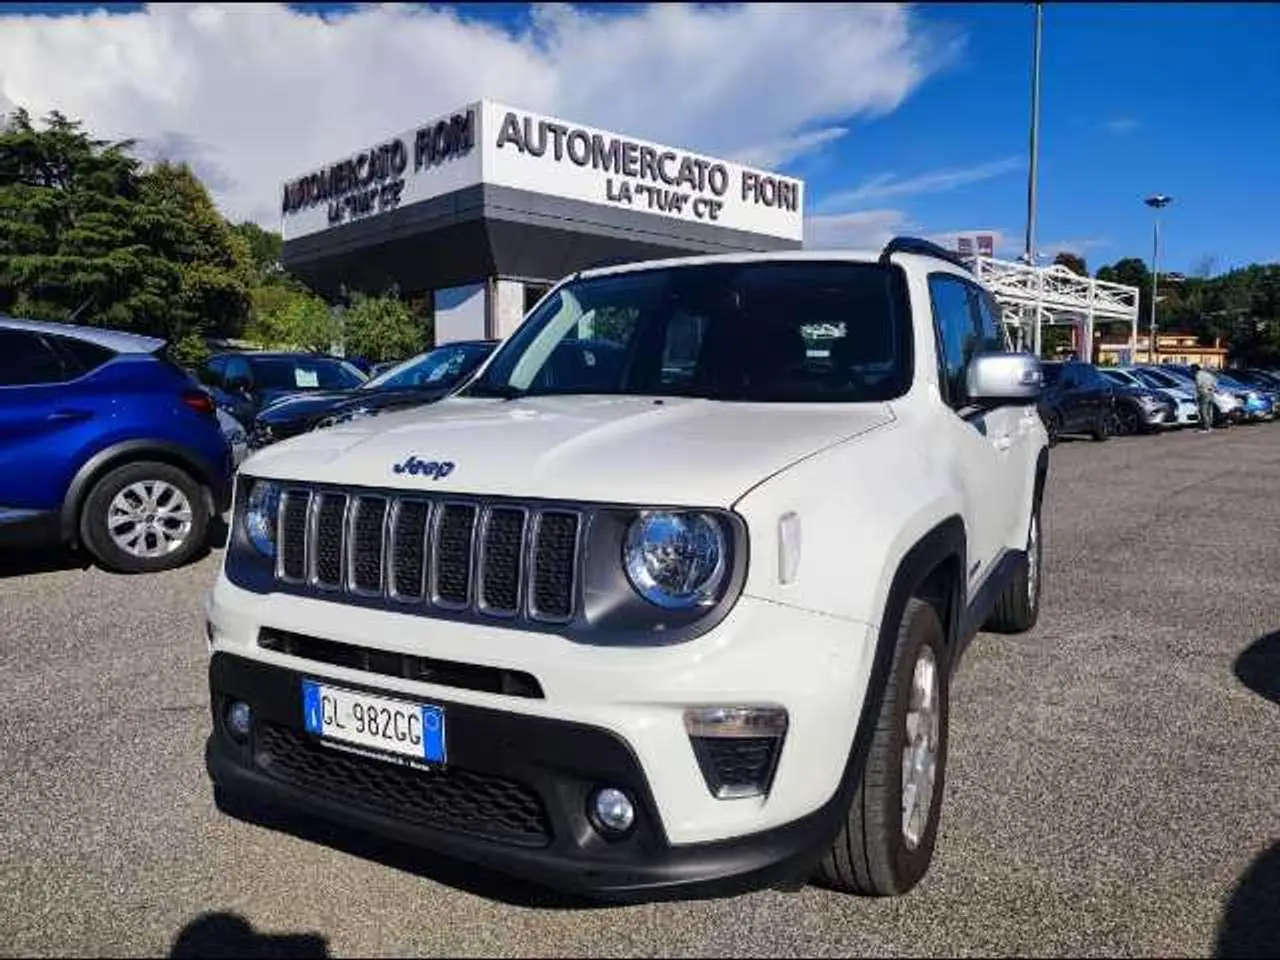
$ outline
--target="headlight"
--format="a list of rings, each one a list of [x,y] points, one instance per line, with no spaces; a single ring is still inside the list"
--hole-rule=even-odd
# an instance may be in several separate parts
[[[1146,394],[1138,396],[1138,403],[1145,408],[1149,409],[1153,409],[1162,405],[1162,400],[1152,395]]]
[[[719,524],[708,514],[689,512],[648,512],[633,521],[627,533],[624,548],[624,564],[627,576],[635,590],[646,600],[658,606],[670,609],[687,609],[714,605],[728,571],[726,539]]]
[[[247,534],[254,547],[267,558],[275,556],[277,518],[281,489],[280,484],[270,481],[258,480],[253,482],[248,499],[245,521]]]

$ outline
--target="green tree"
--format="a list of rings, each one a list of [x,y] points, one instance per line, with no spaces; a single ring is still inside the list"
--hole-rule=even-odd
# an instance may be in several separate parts
[[[1089,273],[1084,258],[1074,253],[1065,250],[1059,252],[1055,257],[1053,263],[1062,266],[1083,277],[1088,277]]]
[[[345,355],[360,356],[376,362],[404,359],[421,351],[425,343],[423,326],[405,303],[392,292],[377,297],[354,292],[350,296],[351,305],[342,313],[342,332]]]
[[[35,318],[65,319],[83,306],[78,321],[154,334],[174,340],[211,333],[233,335],[247,319],[252,272],[249,247],[229,229],[202,184],[187,167],[160,164],[148,171],[130,153],[132,142],[111,143],[91,138],[79,124],[54,111],[37,130],[24,110],[8,116],[0,132],[0,309]]]
[[[247,244],[257,283],[271,282],[285,276],[281,265],[282,239],[280,234],[263,228],[251,221],[244,221],[232,227],[232,231]]]

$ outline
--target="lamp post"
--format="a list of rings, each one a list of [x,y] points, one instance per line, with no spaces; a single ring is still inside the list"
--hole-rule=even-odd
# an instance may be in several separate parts
[[[1035,5],[1035,23],[1032,70],[1031,111],[1029,139],[1029,171],[1027,189],[1027,211],[1025,241],[1023,258],[1029,267],[1035,267],[1035,247],[1038,153],[1040,116],[1040,74],[1042,35],[1042,4],[1038,1]],[[1037,301],[1034,314],[1032,337],[1032,352],[1039,357],[1042,348],[1041,337],[1042,308]]]
[[[1160,211],[1166,206],[1171,203],[1173,198],[1169,196],[1156,194],[1145,198],[1144,203],[1155,210],[1153,242],[1151,304],[1149,326],[1149,359],[1152,364],[1156,363],[1157,350],[1156,345],[1156,307],[1158,291],[1158,263],[1160,239]]]

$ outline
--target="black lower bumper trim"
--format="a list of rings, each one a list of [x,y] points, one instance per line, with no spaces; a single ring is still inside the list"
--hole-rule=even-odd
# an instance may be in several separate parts
[[[628,745],[608,731],[578,724],[437,701],[449,719],[449,769],[526,786],[542,801],[548,842],[538,847],[417,822],[370,803],[282,779],[255,762],[256,734],[247,745],[236,742],[227,731],[222,718],[229,699],[245,700],[253,709],[256,723],[292,730],[291,736],[306,737],[302,725],[300,673],[220,653],[209,665],[214,728],[206,747],[206,766],[223,802],[252,803],[313,818],[417,850],[439,854],[542,886],[589,898],[627,901],[731,895],[777,885],[790,885],[806,877],[835,836],[843,817],[844,790],[817,812],[779,828],[726,841],[684,846],[668,844],[646,778]],[[624,838],[608,842],[591,827],[586,805],[592,789],[604,785],[621,786],[635,799],[636,824]]]

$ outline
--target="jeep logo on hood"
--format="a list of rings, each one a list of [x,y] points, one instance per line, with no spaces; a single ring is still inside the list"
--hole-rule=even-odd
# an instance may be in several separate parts
[[[428,476],[435,480],[439,480],[449,475],[455,469],[455,464],[450,461],[424,461],[412,455],[402,463],[395,463],[392,468],[394,473],[398,475],[403,474]]]

